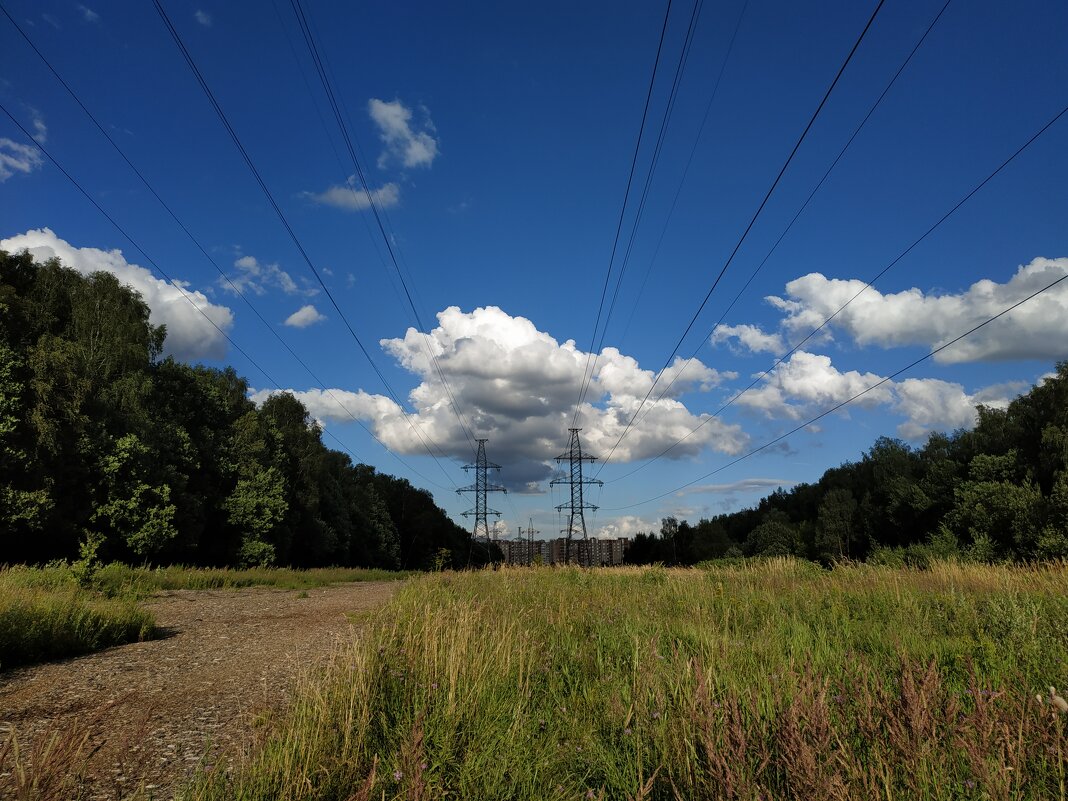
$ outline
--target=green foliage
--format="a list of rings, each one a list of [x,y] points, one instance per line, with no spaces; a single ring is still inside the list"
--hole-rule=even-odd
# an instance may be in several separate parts
[[[324,447],[319,426],[292,394],[278,393],[257,409],[248,397],[248,384],[230,368],[219,370],[161,358],[166,330],[149,322],[149,310],[139,295],[105,272],[84,276],[54,261],[36,265],[29,254],[0,254],[0,560],[11,563],[77,559],[81,543],[93,543],[94,559],[78,561],[88,583],[97,560],[239,566],[283,565],[304,568],[332,564],[389,568],[430,566],[437,551],[448,550],[450,567],[466,564],[471,538],[438,508],[429,494]]]
[[[921,448],[886,436],[878,439],[860,460],[827,470],[818,482],[775,491],[752,508],[702,521],[695,527],[682,520],[660,534],[637,534],[626,559],[631,564],[690,564],[731,555],[800,555],[828,565],[843,559],[866,560],[885,565],[924,567],[947,558],[985,563],[1059,560],[1068,558],[1068,362],[1061,362],[1054,373],[1004,409],[978,407],[974,430],[931,434]]]
[[[751,532],[746,542],[748,554],[752,556],[772,557],[777,556],[790,556],[798,554],[800,549],[800,542],[797,530],[782,515],[772,513],[768,515],[764,521]]]

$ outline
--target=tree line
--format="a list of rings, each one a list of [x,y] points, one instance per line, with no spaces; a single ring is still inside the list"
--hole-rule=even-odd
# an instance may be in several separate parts
[[[0,253],[0,563],[36,563],[94,553],[98,559],[154,564],[177,563],[220,566],[282,565],[303,567],[334,565],[419,569],[435,565],[459,567],[486,557],[471,547],[470,534],[452,522],[428,492],[323,446],[320,427],[292,394],[276,394],[257,407],[248,397],[248,383],[231,368],[217,369],[162,357],[166,328],[149,323],[149,309],[138,294],[104,271],[84,276],[53,260],[38,265],[29,253]]]
[[[919,448],[897,439],[880,437],[860,459],[826,471],[819,481],[776,491],[751,508],[702,520],[695,524],[666,517],[658,533],[637,534],[627,556],[632,563],[694,564],[707,559],[749,556],[793,555],[828,563],[845,559],[921,565],[941,556],[988,562],[1030,562],[1068,558],[1068,362],[1060,362],[1053,374],[1001,410],[979,405],[974,429],[932,434]]]

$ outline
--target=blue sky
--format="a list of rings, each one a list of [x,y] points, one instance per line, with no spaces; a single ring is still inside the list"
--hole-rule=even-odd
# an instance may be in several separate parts
[[[147,252],[139,252],[0,114],[0,238],[5,248],[59,255],[80,270],[112,269],[142,291],[179,357],[237,367],[258,394],[292,388],[357,458],[427,488],[456,519],[470,502],[453,491],[470,481],[458,467],[473,457],[438,374],[444,374],[459,408],[513,492],[491,500],[512,532],[531,516],[544,535],[559,528],[547,482],[575,411],[665,8],[653,3],[304,4],[357,143],[359,158],[425,326],[417,328],[366,204],[289,4],[164,1],[168,14],[347,319],[404,405],[402,416],[265,200],[151,5],[4,0],[5,7],[227,275],[325,383],[326,394],[266,329],[138,180],[9,23],[0,17],[0,101]],[[696,356],[667,397],[646,407],[601,472],[591,532],[633,533],[672,513],[692,520],[749,504],[779,485],[815,480],[826,468],[857,457],[881,434],[921,442],[926,431],[970,425],[974,403],[1004,404],[1068,355],[1068,292],[1060,285],[996,324],[775,447],[701,480],[714,470],[873,383],[1068,271],[1068,119],[1064,117],[817,336],[664,459],[648,460],[701,423],[863,286],[1068,103],[1068,5],[954,0],[816,196],[730,312],[726,310],[944,3],[886,3],[679,353]],[[674,110],[580,420],[587,449],[603,457],[611,449],[721,268],[874,8],[873,3],[800,4],[755,0],[702,6]],[[635,181],[643,184],[693,5],[673,4]],[[145,273],[152,259],[274,379],[233,349],[178,290]],[[634,220],[635,195],[628,206],[613,282]],[[713,103],[708,103],[736,24],[738,32]],[[446,455],[435,465],[412,428]],[[404,464],[351,420],[359,417]]]

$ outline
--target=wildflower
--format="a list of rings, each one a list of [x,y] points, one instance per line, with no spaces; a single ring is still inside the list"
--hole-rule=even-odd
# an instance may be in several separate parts
[[[431,685],[431,689],[436,690],[437,690],[439,685],[438,684],[437,682],[433,682]]]
[[[655,721],[656,720],[660,719],[660,715],[661,716],[659,711],[655,711],[652,713],[652,717]]]
[[[974,789],[976,786],[976,782],[972,780],[969,779],[964,782],[966,788],[970,789]]]
[[[839,704],[843,704],[845,700],[844,694],[839,693],[834,695],[833,700]]]
[[[587,799],[591,799],[595,798],[595,794],[593,789],[588,789],[586,793],[586,797]]]
[[[632,731],[630,727],[625,727],[623,732],[625,735],[629,735],[633,732]]]
[[[393,775],[394,781],[400,781],[403,777],[404,773],[400,770],[395,770]]]
[[[425,771],[428,767],[428,763],[424,762],[420,764],[420,769],[421,771]]]

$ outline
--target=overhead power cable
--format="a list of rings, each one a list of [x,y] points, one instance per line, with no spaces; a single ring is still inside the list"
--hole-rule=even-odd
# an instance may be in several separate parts
[[[598,341],[595,347],[594,366],[589,381],[592,381],[598,356],[602,348],[618,297],[624,276],[628,267],[651,187],[661,155],[682,80],[703,6],[703,0],[697,0],[694,5],[679,56],[665,108],[635,215],[631,223],[627,244],[614,286],[612,295]]]
[[[371,356],[322,278],[319,271],[269,189],[209,86],[159,0],[153,0],[156,10],[202,90],[225,128],[260,188],[309,269],[314,276],[361,352],[383,384],[408,424],[423,446],[449,480],[448,475],[427,440],[436,447],[441,455],[446,456],[428,435],[424,434],[413,422],[388,380]]]
[[[672,0],[667,0],[665,12],[652,72],[647,90],[640,127],[630,166],[627,183],[614,237],[591,340],[590,352],[588,353],[571,427],[576,426],[578,415],[592,377],[590,369],[607,292],[609,286],[634,176],[651,102],[659,65],[670,17]],[[586,374],[590,374],[589,381]]]
[[[734,459],[726,464],[676,488],[636,503],[609,509],[613,511],[620,511],[667,497],[715,475],[786,439],[793,434],[813,424],[853,402],[948,348],[1038,296],[1067,280],[1068,273],[1062,276],[945,343],[850,397],[840,402],[784,433]]]
[[[879,0],[875,8],[799,137],[786,160],[766,193],[718,274],[665,361],[652,382],[649,389],[626,425],[624,431],[613,450],[629,430],[674,358],[743,244],[808,134],[875,20],[886,0]]]
[[[659,253],[675,211],[699,145],[701,141],[728,62],[733,51],[737,36],[749,4],[749,0],[745,0],[736,21],[723,58],[715,79],[699,126],[684,167],[670,207],[651,257],[647,266],[627,320],[620,338],[621,343],[625,339]]]
[[[328,73],[305,12],[300,0],[290,0],[290,4],[296,17],[303,37],[312,59],[354,169],[355,175],[374,218],[404,292],[422,338],[427,357],[434,368],[450,401],[450,406],[464,434],[472,448],[473,453],[478,452],[475,440],[457,402],[431,343],[424,324],[398,260],[391,237],[387,232],[378,205],[370,188],[364,171],[354,148],[353,140]],[[349,186],[355,194],[356,188]]]
[[[693,362],[699,350],[719,326],[768,261],[835,168],[882,102],[944,13],[952,0],[947,0],[906,57],[893,76],[821,177],[798,210],[774,243],[769,251],[736,294],[709,332],[701,339],[680,370],[679,369],[657,397],[654,403],[664,398],[673,386]],[[641,420],[636,420],[634,415],[602,463],[599,472],[603,469],[618,446],[633,426],[641,424],[651,411],[650,409]],[[687,438],[689,434],[679,441],[675,445]]]
[[[229,286],[243,301],[260,321],[331,399],[335,403],[388,453],[407,469],[424,480],[442,489],[450,489],[428,478],[393,451],[358,418],[351,411],[315,373],[290,345],[264,317],[257,308],[231,279],[165,200],[132,161],[49,60],[11,16],[1,2],[0,10],[42,61],[98,130],[168,214]],[[229,342],[248,359],[247,354],[223,331]],[[67,171],[58,164],[53,156],[48,157],[67,175]],[[260,372],[266,374],[256,363],[252,362]],[[276,383],[268,377],[269,384]]]
[[[152,257],[84,188],[40,142],[35,139],[29,132],[13,115],[7,107],[0,103],[0,108],[33,145],[37,147],[68,180],[119,232],[142,256],[147,263],[170,285],[178,289],[182,297],[215,328],[218,333],[271,383],[276,383],[270,373],[235,342],[192,298]],[[358,462],[362,461],[347,445],[337,440],[345,450]]]
[[[1066,105],[1033,135],[968,192],[896,257],[871,278],[851,297],[783,355],[777,358],[771,366],[759,374],[743,389],[735,394],[713,414],[705,418],[687,434],[646,462],[625,474],[614,479],[610,483],[629,477],[665,455],[713,419],[717,417],[768,375],[833,320],[945,222],[969,200],[1026,150],[1068,112]]]

